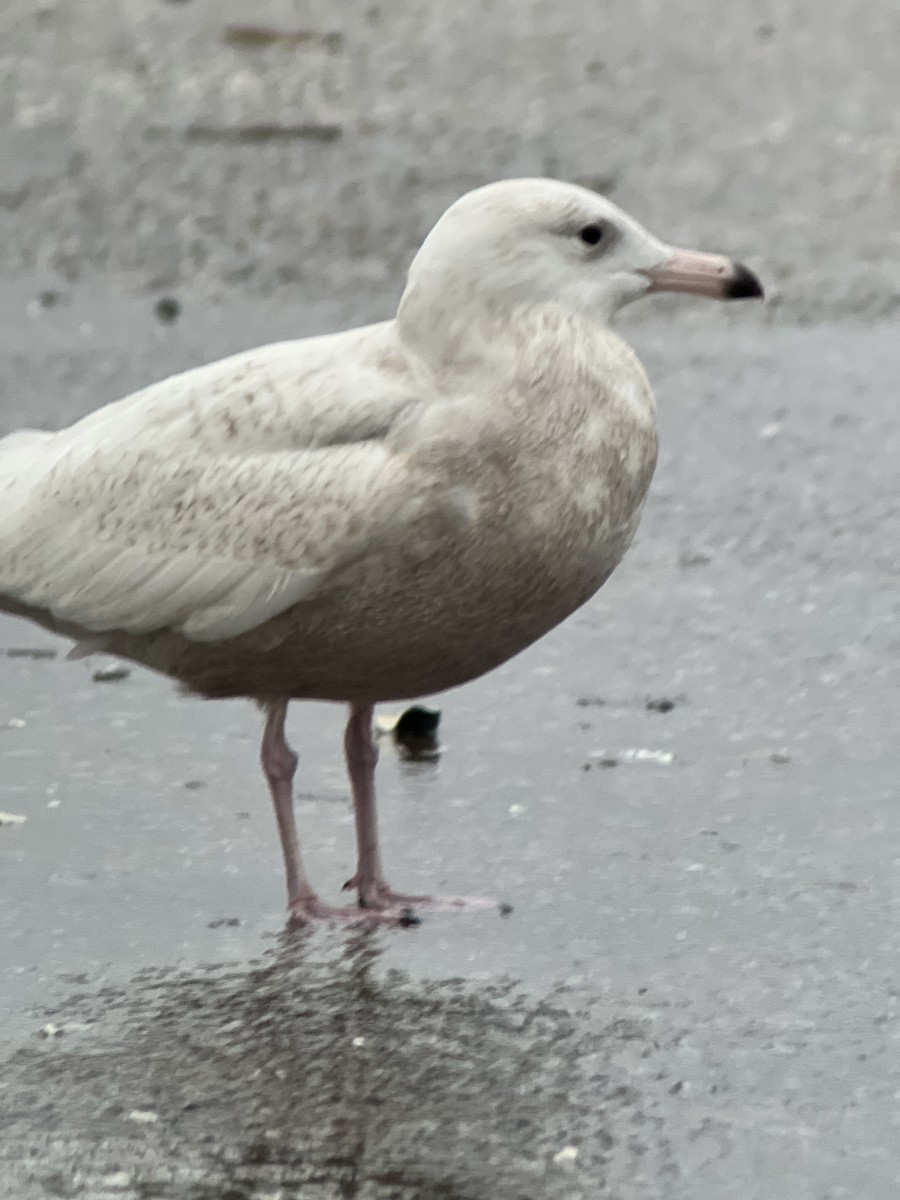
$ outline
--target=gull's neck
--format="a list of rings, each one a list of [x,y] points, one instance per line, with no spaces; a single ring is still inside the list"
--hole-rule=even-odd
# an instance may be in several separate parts
[[[395,324],[396,332],[402,343],[435,370],[464,375],[474,372],[489,373],[493,365],[499,374],[523,366],[532,356],[570,345],[574,333],[576,343],[607,330],[604,322],[586,318],[551,303],[511,303],[486,298],[473,290],[453,286],[455,279],[439,290],[411,280],[401,297]]]
[[[439,286],[430,280],[420,280],[412,275],[401,298],[396,317],[397,332],[406,346],[427,358],[436,358],[449,362],[482,359],[502,321],[495,305],[488,304],[472,289],[466,287],[451,274],[445,273]]]

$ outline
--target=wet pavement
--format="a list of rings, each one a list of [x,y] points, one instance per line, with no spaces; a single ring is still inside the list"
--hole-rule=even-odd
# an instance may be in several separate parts
[[[595,1197],[892,1197],[897,1190],[898,998],[897,616],[895,468],[900,442],[894,410],[900,353],[892,330],[844,325],[789,331],[699,308],[680,322],[653,320],[630,331],[657,383],[664,443],[659,473],[637,545],[602,593],[563,627],[490,677],[440,698],[442,753],[437,762],[407,762],[386,742],[378,775],[389,877],[403,887],[495,894],[513,914],[433,915],[410,931],[283,933],[281,875],[273,821],[257,764],[258,716],[248,704],[195,702],[144,671],[97,682],[97,662],[67,662],[64,644],[9,618],[0,624],[3,669],[1,810],[27,819],[1,828],[0,1173],[7,1196]],[[177,323],[160,325],[149,302],[79,285],[49,312],[28,316],[33,285],[10,286],[4,362],[32,354],[32,374],[7,368],[5,400],[49,421],[69,379],[66,416],[110,397],[119,385],[305,325],[303,312],[238,302],[208,310],[187,302]],[[336,706],[294,705],[289,730],[301,756],[298,814],[312,872],[328,897],[351,872],[353,839]]]
[[[900,1190],[900,819],[897,739],[900,342],[893,322],[897,155],[884,61],[896,15],[887,2],[787,7],[776,25],[751,7],[711,26],[711,0],[690,0],[682,21],[653,25],[660,5],[645,2],[632,22],[609,5],[593,43],[581,18],[597,6],[493,5],[486,25],[454,23],[452,55],[428,6],[319,8],[264,4],[272,28],[319,31],[319,41],[267,42],[240,24],[244,5],[139,1],[127,21],[106,2],[81,10],[14,0],[0,14],[4,174],[0,182],[0,428],[57,425],[167,373],[258,343],[385,316],[396,300],[400,264],[445,200],[484,177],[541,169],[576,178],[608,170],[613,193],[665,236],[736,249],[777,284],[770,307],[648,304],[622,324],[648,366],[660,403],[661,460],[637,543],[598,598],[536,646],[486,679],[427,702],[442,709],[440,758],[409,763],[386,741],[378,774],[387,876],[401,888],[495,895],[512,913],[435,914],[408,931],[285,930],[278,840],[257,758],[260,720],[250,704],[196,702],[140,669],[94,678],[107,661],[66,661],[67,644],[10,618],[0,627],[0,1198],[279,1200],[894,1200]],[[353,837],[337,707],[294,704],[288,730],[300,756],[298,817],[311,875],[329,900],[353,869]],[[514,43],[524,56],[508,95],[480,96],[474,81]],[[464,112],[449,109],[449,79],[471,99]],[[303,50],[306,74],[285,69]]]

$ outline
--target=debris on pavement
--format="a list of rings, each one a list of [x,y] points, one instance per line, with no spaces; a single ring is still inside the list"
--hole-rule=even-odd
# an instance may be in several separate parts
[[[375,718],[375,731],[378,736],[390,736],[402,751],[404,756],[410,760],[436,758],[440,752],[439,735],[438,731],[441,717],[440,711],[431,709],[421,705],[413,705],[398,716],[389,715],[379,716]]]
[[[129,677],[131,673],[131,668],[121,663],[116,663],[96,668],[91,675],[94,682],[117,682],[125,679]]]

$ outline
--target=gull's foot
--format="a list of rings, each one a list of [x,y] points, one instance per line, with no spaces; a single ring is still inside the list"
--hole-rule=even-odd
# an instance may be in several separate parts
[[[450,911],[482,911],[497,910],[501,912],[509,911],[509,907],[490,897],[474,896],[428,895],[407,896],[388,889],[387,893],[392,904],[405,904],[427,912]]]
[[[398,927],[407,927],[420,924],[420,920],[408,905],[397,905],[378,908],[369,908],[360,906],[337,906],[328,904],[316,897],[308,897],[293,901],[288,905],[289,921],[293,924],[309,924],[320,921],[342,924],[346,926],[371,927],[378,925],[386,925]]]
[[[400,910],[423,909],[427,911],[471,911],[497,909],[502,912],[509,912],[509,908],[490,898],[485,897],[439,896],[397,893],[387,884],[382,882],[361,887],[355,875],[343,885],[343,890],[359,889],[359,905],[363,911],[380,913]]]

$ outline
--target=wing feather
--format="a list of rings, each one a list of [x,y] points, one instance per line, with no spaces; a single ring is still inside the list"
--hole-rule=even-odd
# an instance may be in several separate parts
[[[346,563],[416,529],[445,537],[448,522],[467,521],[455,493],[390,446],[390,433],[417,408],[409,378],[352,363],[349,369],[319,348],[313,370],[300,342],[292,356],[283,344],[177,377],[90,416],[60,434],[0,440],[0,594],[93,632],[176,630],[196,641],[232,638],[317,595]]]

